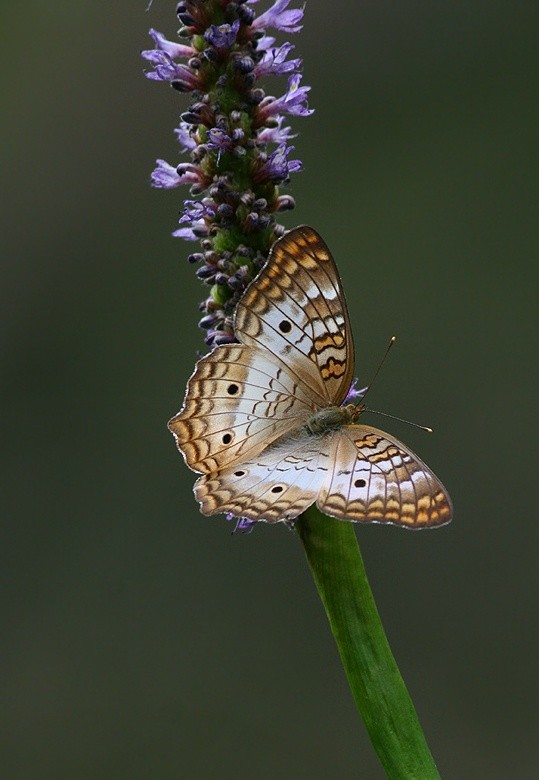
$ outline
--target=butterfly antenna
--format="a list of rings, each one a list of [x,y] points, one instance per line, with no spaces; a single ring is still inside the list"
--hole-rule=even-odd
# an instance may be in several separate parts
[[[369,412],[390,418],[410,425],[425,431],[429,433],[433,433],[433,429],[427,426],[424,426],[419,424],[394,415],[366,408],[365,407],[364,411]]]
[[[371,380],[368,384],[365,392],[361,398],[361,404],[370,390],[380,371],[393,345],[396,341],[396,337],[397,336],[393,335],[390,340],[385,352]]]

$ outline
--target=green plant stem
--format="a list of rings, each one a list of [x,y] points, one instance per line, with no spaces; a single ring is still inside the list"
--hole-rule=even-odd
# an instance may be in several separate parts
[[[352,692],[369,734],[371,741],[390,780],[404,779],[429,780],[440,777],[422,730],[414,707],[388,643],[368,581],[357,541],[353,524],[326,517],[313,506],[296,522],[296,528],[303,545],[318,591],[323,602]]]

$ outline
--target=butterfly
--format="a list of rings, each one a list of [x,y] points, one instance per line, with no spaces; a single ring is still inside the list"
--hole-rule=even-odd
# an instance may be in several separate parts
[[[203,514],[227,513],[259,522],[292,521],[315,502],[323,513],[342,520],[387,523],[415,529],[449,523],[453,509],[448,493],[433,472],[402,443],[389,434],[356,421],[365,407],[344,403],[354,375],[354,348],[348,313],[336,265],[325,242],[314,229],[302,225],[286,233],[274,243],[265,266],[243,294],[235,311],[234,328],[238,343],[219,346],[199,360],[188,383],[183,408],[168,424],[188,467],[203,475],[195,482],[194,493]]]

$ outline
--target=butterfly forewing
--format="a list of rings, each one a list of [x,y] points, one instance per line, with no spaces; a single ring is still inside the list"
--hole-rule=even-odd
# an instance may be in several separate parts
[[[270,353],[239,344],[219,346],[198,362],[195,371],[189,381],[183,407],[180,413],[170,420],[169,425],[189,467],[201,473],[211,473],[258,454],[272,442],[305,422],[317,407],[310,396],[283,364]]]
[[[353,521],[389,523],[412,528],[442,525],[450,521],[452,516],[451,502],[446,490],[430,469],[402,443],[380,430],[362,425],[345,426],[334,434],[330,459],[331,466],[317,500],[320,510],[332,516]]]
[[[354,349],[345,300],[335,263],[324,241],[312,228],[302,226],[290,231],[275,243],[264,268],[247,289],[238,305],[235,320],[236,337],[244,344],[255,345],[271,352],[289,365],[305,388],[310,390],[314,398],[320,397],[322,403],[339,405],[345,398],[352,380],[354,369]]]

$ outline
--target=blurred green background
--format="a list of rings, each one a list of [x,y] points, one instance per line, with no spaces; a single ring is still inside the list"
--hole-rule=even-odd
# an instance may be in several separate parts
[[[188,98],[144,79],[138,51],[149,46],[148,26],[175,35],[175,3],[157,0],[147,15],[144,3],[36,2],[2,4],[3,135],[2,402],[1,681],[0,773],[7,778],[196,778],[383,778],[355,709],[299,541],[283,527],[262,526],[249,536],[232,536],[225,519],[201,517],[190,492],[194,477],[185,467],[164,424],[179,408],[201,337],[196,325],[202,289],[184,259],[192,247],[170,238],[183,193],[151,190],[147,181],[156,156],[178,161],[172,130]],[[357,529],[371,582],[389,637],[444,778],[536,778],[539,771],[537,573],[537,402],[537,114],[539,77],[536,3],[310,1],[297,45],[316,114],[297,122],[296,150],[306,166],[288,189],[298,201],[286,224],[310,223],[322,233],[337,259],[352,315],[360,380],[368,381],[393,332],[399,340],[373,391],[371,406],[433,426],[432,437],[396,422],[371,418],[407,442],[442,478],[455,500],[455,521],[449,528],[416,534],[377,526]]]

